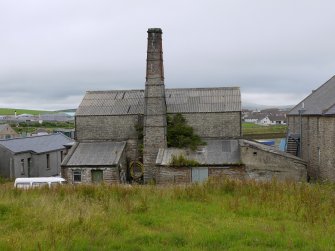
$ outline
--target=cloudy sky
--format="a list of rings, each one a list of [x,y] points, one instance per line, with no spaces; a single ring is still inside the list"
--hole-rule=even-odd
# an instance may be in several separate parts
[[[0,107],[52,109],[77,108],[86,90],[135,89],[144,88],[145,76],[147,28],[160,27],[163,31],[163,41],[165,76],[166,88],[192,87],[241,86],[243,103],[255,103],[269,105],[286,105],[295,104],[335,74],[335,1],[331,0],[182,0],[159,1],[145,0],[137,1],[85,0],[0,0]]]

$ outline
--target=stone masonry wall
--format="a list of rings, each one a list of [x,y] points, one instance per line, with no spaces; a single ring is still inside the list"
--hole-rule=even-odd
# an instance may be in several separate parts
[[[194,130],[196,134],[197,134],[202,138],[230,138],[241,137],[241,116],[240,112],[225,112],[221,113],[185,113],[181,114],[187,119],[187,124],[191,126]]]
[[[226,178],[243,179],[247,178],[245,167],[242,165],[240,166],[234,166],[222,168],[218,167],[210,167],[208,170],[208,176],[213,178],[215,177]]]
[[[86,184],[91,184],[92,182],[91,170],[103,170],[103,180],[108,184],[119,184],[120,182],[119,172],[118,168],[114,167],[110,167],[102,168],[101,167],[97,168],[87,168],[89,167],[83,168],[63,168],[62,171],[62,177],[66,179],[69,183],[74,184],[73,179],[73,171],[81,171],[82,177],[82,179],[81,183]]]
[[[138,119],[138,115],[120,115],[116,116],[76,116],[76,137],[78,141],[87,140],[110,140],[121,141],[129,139],[137,139],[137,133],[135,127],[137,123]]]
[[[178,168],[161,166],[162,167],[158,167],[157,182],[157,183],[161,185],[174,184],[183,184],[190,183],[192,180],[192,169],[187,167],[182,168]]]
[[[300,133],[300,125],[302,125],[302,157],[308,164],[307,168],[309,177],[314,180],[324,180],[335,181],[335,157],[334,153],[335,145],[335,116],[302,116],[301,118],[298,116],[288,116],[288,127],[290,133]]]
[[[276,178],[279,180],[307,181],[306,163],[300,159],[292,155],[284,153],[277,153],[273,151],[267,150],[260,148],[244,143],[242,143],[241,148],[241,162],[245,165],[248,178],[259,180],[271,180],[272,178]]]

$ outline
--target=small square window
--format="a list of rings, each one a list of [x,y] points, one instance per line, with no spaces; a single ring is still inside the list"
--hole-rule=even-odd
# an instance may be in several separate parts
[[[73,181],[76,182],[81,182],[81,171],[80,170],[76,170],[74,171],[73,172]]]

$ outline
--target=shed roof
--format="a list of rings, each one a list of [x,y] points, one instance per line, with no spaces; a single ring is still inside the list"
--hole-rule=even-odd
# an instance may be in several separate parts
[[[314,91],[291,110],[287,115],[299,115],[299,110],[303,111],[302,115],[335,115],[335,76],[334,76]],[[301,108],[304,107],[304,109]]]
[[[4,147],[14,153],[29,152],[41,153],[54,151],[57,150],[65,149],[65,146],[74,141],[61,133],[56,134],[43,135],[21,138],[10,139],[4,140],[0,140],[0,146]]]
[[[198,162],[203,165],[217,165],[232,164],[236,164],[240,162],[240,156],[239,145],[238,140],[206,140],[207,144],[203,147],[202,151],[188,152],[184,149],[170,148],[160,149],[156,160],[156,164],[161,165],[169,165],[172,159],[172,156],[184,155],[187,159],[199,161]]]
[[[119,164],[121,156],[125,148],[126,142],[120,142],[104,141],[102,142],[84,142],[76,143],[72,150],[64,160],[61,166],[68,166],[66,167],[77,166],[114,166]]]
[[[167,110],[168,113],[220,112],[241,111],[241,99],[239,87],[222,87],[220,88],[196,88],[174,89],[166,89],[165,91]],[[107,115],[144,114],[144,90],[115,90],[113,91],[88,91],[82,101],[76,112],[76,116]]]

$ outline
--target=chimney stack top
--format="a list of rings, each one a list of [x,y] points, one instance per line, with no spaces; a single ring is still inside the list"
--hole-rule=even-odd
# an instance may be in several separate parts
[[[162,29],[160,28],[149,28],[147,32],[150,33],[158,33],[162,34]]]

